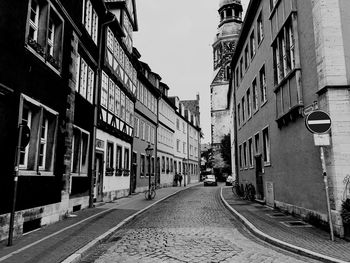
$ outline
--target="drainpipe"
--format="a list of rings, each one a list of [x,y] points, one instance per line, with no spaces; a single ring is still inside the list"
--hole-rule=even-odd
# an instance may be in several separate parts
[[[99,42],[99,49],[98,66],[95,84],[95,88],[94,95],[95,93],[94,104],[94,120],[93,124],[92,145],[92,154],[91,169],[92,171],[90,183],[89,200],[89,207],[91,208],[94,206],[93,203],[94,183],[94,179],[96,178],[96,165],[95,161],[96,155],[96,147],[97,127],[98,117],[99,93],[101,85],[102,73],[101,65],[102,61],[102,47],[103,37],[105,36],[104,31],[105,26],[115,21],[116,17],[114,15],[113,19],[105,22],[101,25],[101,30]]]

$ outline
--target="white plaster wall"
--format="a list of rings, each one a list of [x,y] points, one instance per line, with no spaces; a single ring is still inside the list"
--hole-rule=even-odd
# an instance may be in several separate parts
[[[124,152],[125,148],[129,149],[129,160],[131,160],[131,145],[107,133],[100,130],[97,130],[97,138],[104,141],[104,171],[106,170],[106,166],[107,140],[114,143],[114,164],[116,161],[116,144],[120,146],[122,146],[122,162],[124,165]],[[125,189],[129,189],[130,185],[130,175],[128,176],[105,176],[105,174],[104,173],[103,180],[103,191],[104,193],[112,191],[122,190]],[[129,167],[123,167],[130,170],[130,163],[132,162],[129,162]]]
[[[211,106],[212,110],[223,110],[227,109],[227,99],[228,89],[229,85],[227,84],[223,85],[215,85],[211,86],[212,90],[211,97],[211,101],[212,105]]]

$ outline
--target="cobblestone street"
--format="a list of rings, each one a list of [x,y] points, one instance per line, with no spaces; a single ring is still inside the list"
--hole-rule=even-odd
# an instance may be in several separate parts
[[[200,186],[182,192],[162,202],[141,215],[114,234],[108,241],[92,250],[81,262],[85,263],[90,262],[102,263],[119,262],[247,262],[317,262],[273,247],[251,236],[243,228],[223,206],[219,200],[219,187],[204,187]]]

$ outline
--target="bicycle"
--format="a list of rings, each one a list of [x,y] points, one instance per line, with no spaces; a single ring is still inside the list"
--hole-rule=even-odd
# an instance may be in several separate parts
[[[144,192],[145,194],[145,199],[147,200],[151,200],[155,198],[156,194],[156,187],[154,183],[151,183],[151,185],[150,189],[148,189]]]
[[[238,184],[238,180],[237,182],[236,180],[232,182],[232,191],[235,197],[237,198],[241,198],[242,196],[242,194],[239,183]]]
[[[248,184],[246,184],[244,192],[244,196],[243,198],[250,201],[254,201],[255,199],[255,190],[254,186],[250,183]]]

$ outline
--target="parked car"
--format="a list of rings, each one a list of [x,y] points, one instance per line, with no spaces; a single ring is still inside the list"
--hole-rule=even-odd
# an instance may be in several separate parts
[[[217,181],[215,175],[211,174],[209,176],[208,174],[204,180],[204,186],[212,185],[217,186]]]
[[[233,175],[229,175],[226,179],[226,186],[232,186],[232,184],[234,180],[235,179],[231,176]]]

